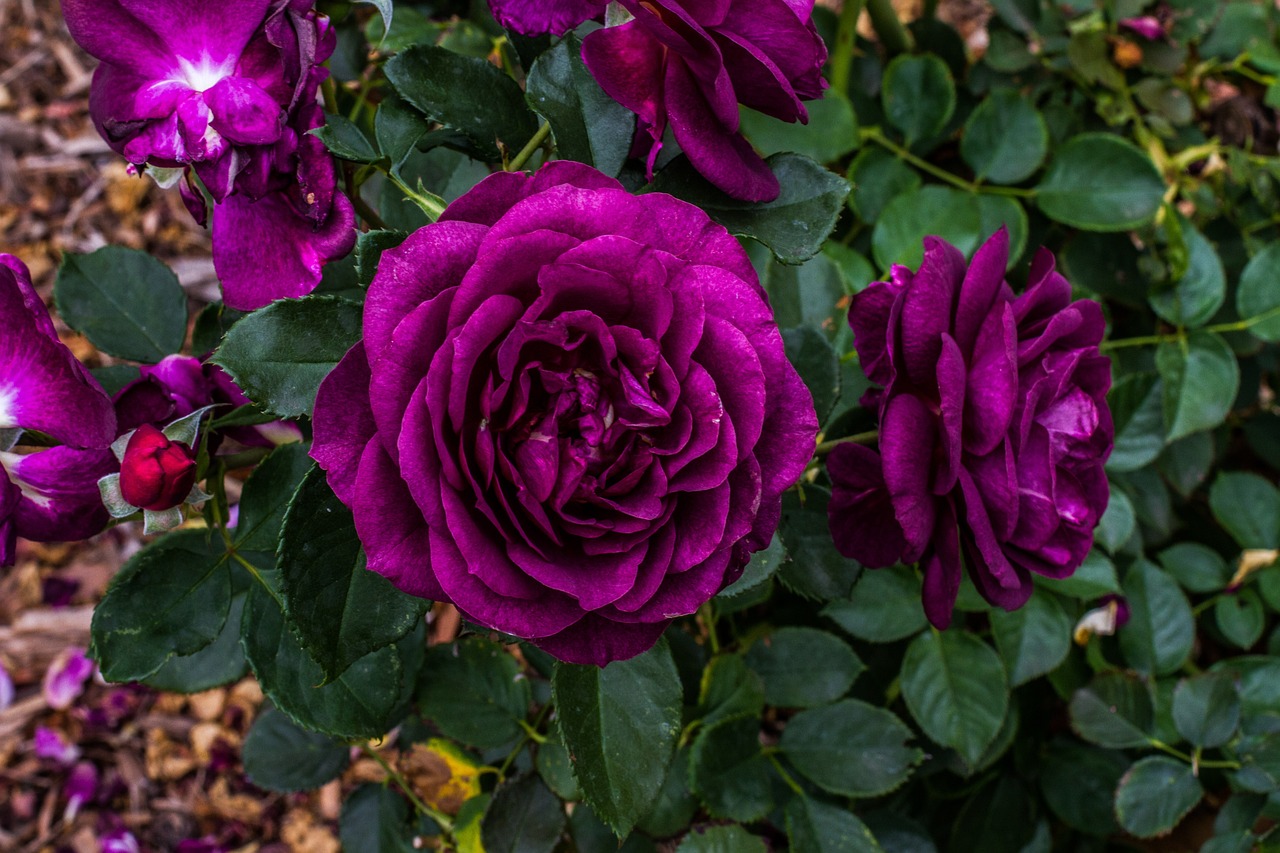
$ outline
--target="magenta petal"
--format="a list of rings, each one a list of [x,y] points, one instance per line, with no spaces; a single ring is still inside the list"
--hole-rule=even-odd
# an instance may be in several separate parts
[[[558,36],[586,21],[604,14],[608,0],[490,0],[490,7],[495,18],[505,27],[527,35],[549,34]]]
[[[58,731],[42,726],[37,726],[34,734],[33,749],[35,755],[39,758],[53,761],[64,766],[70,766],[77,761],[81,753],[78,747],[71,743]]]
[[[117,462],[108,450],[82,450],[66,447],[53,447],[16,458],[0,453],[0,461],[23,492],[13,516],[21,536],[37,541],[73,541],[87,538],[101,532],[109,521],[97,484],[99,479],[117,470]]]
[[[204,93],[204,100],[213,114],[213,126],[217,131],[236,143],[260,145],[273,143],[280,138],[284,124],[284,112],[276,100],[254,83],[239,77],[226,77]]]
[[[362,342],[355,344],[321,384],[317,397],[313,426],[314,436],[310,454],[326,472],[328,481],[335,494],[348,506],[352,505],[360,456],[369,440],[376,433],[376,425],[368,404],[370,374]]]
[[[65,650],[50,664],[43,681],[43,689],[45,701],[51,708],[63,710],[69,707],[83,692],[85,682],[90,678],[95,670],[95,664],[86,657],[84,648],[70,647]]]
[[[902,366],[911,382],[923,388],[935,387],[935,365],[942,349],[942,333],[950,331],[956,295],[965,274],[965,258],[956,248],[936,237],[926,237],[924,260],[903,297],[898,342],[902,357]]]
[[[957,523],[953,506],[948,502],[943,502],[939,511],[937,528],[933,535],[932,550],[923,562],[923,604],[926,615],[931,625],[938,630],[945,630],[949,627],[961,580],[962,571]]]
[[[832,494],[828,509],[830,529],[838,552],[871,568],[887,567],[899,562],[907,546],[896,518],[884,480],[880,455],[867,447],[854,444],[843,444],[836,447],[827,459],[827,469],[832,482]]]
[[[553,635],[533,640],[535,646],[565,662],[584,665],[603,666],[615,660],[627,660],[653,647],[668,625],[670,620],[653,623],[619,623],[595,614],[589,614],[580,621]]]
[[[883,462],[884,478],[896,516],[909,548],[902,556],[906,562],[915,562],[929,545],[937,519],[936,501],[932,492],[933,460],[930,454],[920,452],[922,448],[933,448],[937,431],[935,416],[914,396],[894,396],[888,401],[880,430],[879,444]]]
[[[284,194],[272,194],[255,202],[234,194],[213,209],[214,261],[228,307],[246,311],[263,307],[276,299],[300,297],[310,293],[320,281],[322,265],[350,253],[356,238],[354,211],[349,200],[340,194],[335,197],[332,211],[323,225],[317,228],[306,218],[298,214]]]
[[[980,328],[991,313],[995,302],[1001,291],[1009,252],[1009,235],[1006,227],[1002,226],[977,250],[961,284],[956,312],[954,336],[965,356],[971,352]]]

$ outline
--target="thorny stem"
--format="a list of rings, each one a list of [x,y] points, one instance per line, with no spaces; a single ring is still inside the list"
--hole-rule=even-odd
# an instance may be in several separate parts
[[[401,773],[390,765],[381,755],[366,744],[361,744],[360,747],[364,754],[374,760],[405,795],[419,812],[428,816],[438,824],[447,836],[451,836],[453,831],[453,821],[451,817],[428,805],[419,798],[408,781]]]
[[[1188,332],[1181,330],[1176,332],[1101,342],[1099,349],[1103,351],[1184,341]],[[1217,324],[1204,327],[1200,331],[1216,333],[1227,333],[1247,330],[1266,321],[1280,316],[1280,305],[1263,313],[1247,319],[1233,322]]]
[[[357,212],[364,221],[371,227],[378,230],[386,230],[387,226],[385,222],[380,216],[361,196],[358,189],[351,194],[352,200]]]
[[[867,8],[873,28],[890,55],[911,51],[913,44],[912,37],[902,24],[890,0],[867,0]]]
[[[913,154],[909,150],[886,137],[878,127],[871,127],[861,131],[862,140],[874,142],[916,168],[952,186],[970,193],[1011,196],[1021,198],[1032,198],[1036,194],[1034,189],[988,186],[968,181]]]
[[[548,138],[551,130],[549,123],[544,122],[522,150],[505,166],[505,171],[519,171]]]
[[[385,173],[388,179],[403,193],[426,213],[432,222],[437,220],[447,206],[443,199],[438,196],[429,193],[425,195],[412,188],[392,171],[388,169]]]
[[[717,622],[713,606],[711,602],[706,602],[700,607],[698,612],[699,620],[704,624],[712,654],[718,654],[720,650],[720,645],[717,630]]]
[[[831,88],[841,95],[848,96],[848,80],[851,70],[853,54],[856,40],[856,28],[865,0],[844,0],[840,15],[831,64]]]
[[[870,431],[819,443],[816,447],[814,453],[815,458],[823,458],[840,445],[853,443],[860,444],[870,444],[878,438],[878,431]]]

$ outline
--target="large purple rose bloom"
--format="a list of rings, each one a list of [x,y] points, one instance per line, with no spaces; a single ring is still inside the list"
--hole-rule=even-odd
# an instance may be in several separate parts
[[[216,204],[213,220],[214,261],[229,305],[247,311],[278,298],[305,295],[318,284],[323,263],[349,253],[355,239],[353,206],[336,188],[335,166],[321,142],[306,132],[323,124],[323,113],[316,104],[318,86],[329,74],[321,65],[334,50],[335,37],[326,20],[314,13],[312,0],[64,0],[63,9],[70,33],[84,49],[100,60],[91,93],[91,112],[99,131],[113,148],[138,166],[185,171],[184,198],[199,222],[206,219],[204,196],[191,179],[192,172]]]
[[[583,60],[606,93],[639,116],[635,153],[645,161],[650,178],[668,126],[692,165],[710,182],[733,197],[752,202],[772,201],[781,191],[775,176],[739,131],[739,104],[789,122],[809,120],[803,101],[821,97],[826,84],[820,73],[828,53],[812,22],[813,0],[619,0],[619,4],[634,20],[592,32],[583,41]],[[607,3],[596,0],[490,0],[497,18],[522,32],[559,32],[603,13]]]
[[[116,421],[111,402],[102,388],[58,338],[50,316],[31,283],[27,268],[12,255],[0,255],[0,566],[13,564],[17,536],[40,541],[80,540],[99,532],[109,520],[98,493],[97,479],[113,470],[115,460],[107,448],[116,436]],[[17,453],[24,430],[38,431],[61,445],[29,453]]]
[[[739,243],[699,209],[663,194],[632,196],[616,182],[581,164],[556,161],[535,174],[493,174],[383,259],[365,301],[364,336],[324,382],[316,402],[314,451],[337,495],[352,508],[370,567],[410,594],[454,603],[470,620],[531,641],[563,660],[601,665],[650,648],[673,618],[691,613],[740,573],[751,553],[768,545],[779,519],[782,492],[800,476],[813,451],[817,425],[810,394],[788,362],[763,289]]]
[[[1088,300],[1072,301],[1070,284],[1054,270],[1053,255],[1042,249],[1032,263],[1027,290],[1016,297],[1004,281],[1009,239],[1003,228],[980,248],[969,266],[960,252],[939,238],[926,238],[924,259],[917,273],[895,266],[891,282],[875,283],[854,297],[849,311],[857,351],[867,376],[884,389],[868,395],[880,412],[879,452],[853,444],[839,445],[828,459],[834,494],[829,509],[832,534],[839,551],[872,567],[920,561],[924,572],[924,605],[930,621],[940,629],[949,624],[961,577],[962,558],[978,591],[990,603],[1012,611],[1032,594],[1032,573],[1060,579],[1071,574],[1085,558],[1110,494],[1103,466],[1113,446],[1114,428],[1105,397],[1110,385],[1110,362],[1097,349],[1105,329],[1100,305]]]

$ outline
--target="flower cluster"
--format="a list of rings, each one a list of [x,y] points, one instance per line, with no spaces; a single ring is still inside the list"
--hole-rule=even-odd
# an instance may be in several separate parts
[[[114,461],[108,448],[116,436],[116,419],[110,397],[59,339],[47,310],[31,283],[28,269],[12,255],[0,255],[0,566],[13,564],[17,535],[42,542],[84,539],[100,531],[108,519],[98,495],[97,479],[114,469]],[[24,431],[38,432],[61,445],[25,453],[17,453]]]
[[[592,168],[559,161],[530,176],[508,172],[491,176],[383,259],[366,300],[363,339],[324,382],[316,403],[314,451],[337,495],[352,508],[370,568],[412,594],[450,602],[483,625],[530,640],[564,660],[598,665],[649,649],[673,618],[691,613],[740,573],[751,552],[766,547],[778,523],[782,492],[795,483],[812,454],[817,427],[811,396],[784,354],[781,336],[746,254],[732,237],[697,208],[660,193],[636,197]]]
[[[891,281],[875,283],[854,297],[849,313],[857,350],[866,376],[883,387],[864,402],[880,411],[879,451],[851,443],[838,446],[828,459],[834,494],[830,506],[831,530],[839,551],[872,567],[920,561],[924,571],[925,610],[934,626],[947,626],[959,588],[963,562],[978,591],[990,603],[1011,610],[1021,606],[1032,592],[1031,574],[1060,578],[1072,574],[1089,552],[1093,531],[1107,505],[1109,489],[1103,466],[1114,441],[1114,428],[1106,401],[1111,362],[1097,350],[1105,325],[1100,305],[1088,300],[1072,301],[1070,284],[1054,270],[1053,256],[1042,249],[1032,264],[1027,290],[1016,297],[1004,281],[1009,237],[1003,228],[980,248],[970,265],[956,248],[937,238],[927,238],[924,260],[916,273],[897,265]]]
[[[207,221],[206,192],[214,203],[212,221],[215,265],[229,306],[247,311],[279,298],[305,295],[318,284],[323,263],[346,255],[355,243],[354,216],[350,201],[338,191],[335,165],[320,140],[307,132],[325,123],[316,92],[329,71],[320,66],[334,50],[335,38],[327,22],[312,9],[315,0],[247,0],[231,4],[209,0],[168,0],[145,4],[121,0],[65,0],[63,9],[71,34],[82,47],[100,60],[91,94],[91,112],[99,131],[112,147],[136,165],[150,167],[160,180],[180,180],[185,201],[198,222]]]
[[[809,120],[803,101],[821,97],[826,84],[820,73],[828,53],[812,22],[813,0],[724,0],[708,3],[685,0],[620,0],[630,20],[591,32],[583,41],[583,61],[606,93],[640,117],[634,151],[645,162],[650,179],[668,128],[693,166],[714,185],[735,198],[755,202],[772,201],[781,191],[775,176],[739,131],[739,104],[788,122]],[[545,3],[528,0],[490,0],[497,19],[522,32],[561,32],[605,11],[606,2],[578,0]]]

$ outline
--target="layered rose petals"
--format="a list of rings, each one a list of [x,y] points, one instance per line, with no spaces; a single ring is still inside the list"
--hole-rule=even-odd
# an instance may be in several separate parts
[[[482,625],[528,639],[566,661],[600,664],[632,656],[651,646],[674,617],[691,613],[740,572],[750,553],[766,546],[778,521],[781,493],[799,477],[812,452],[817,426],[809,393],[785,358],[780,335],[746,256],[732,238],[698,209],[661,194],[633,197],[611,180],[577,163],[552,163],[533,176],[496,174],[385,256],[369,291],[363,338],[325,382],[316,403],[314,453],[339,497],[352,507],[370,567],[417,596],[449,600]]]
[[[650,176],[668,126],[693,166],[713,184],[734,197],[753,202],[772,201],[780,187],[772,173],[739,132],[738,103],[787,121],[808,121],[802,99],[819,98],[825,85],[819,74],[827,53],[811,22],[812,3],[770,0],[748,3],[737,0],[703,3],[668,0],[642,3],[626,0],[621,5],[635,17],[631,22],[595,31],[584,40],[583,59],[606,93],[639,115],[636,151],[646,161]]]
[[[919,561],[924,572],[925,609],[934,626],[947,626],[965,565],[978,592],[990,603],[1011,610],[1021,606],[1032,592],[1032,573],[1059,578],[1072,574],[1086,556],[1109,495],[1103,467],[1113,445],[1114,429],[1105,398],[1110,385],[1110,362],[1097,350],[1105,328],[1100,306],[1087,300],[1072,301],[1069,283],[1054,271],[1052,255],[1042,250],[1033,263],[1026,292],[1016,297],[1003,279],[1008,255],[1008,234],[1002,229],[979,249],[970,265],[956,249],[936,238],[927,238],[924,262],[916,273],[897,268],[892,281],[873,284],[854,298],[849,314],[858,353],[869,378],[885,387],[869,396],[880,408],[879,450],[847,445],[836,448],[828,462],[834,490],[829,519],[838,550],[873,567]]]
[[[67,0],[63,7],[69,30],[78,43],[101,61],[91,93],[91,111],[97,128],[111,146],[137,166],[188,170],[183,198],[201,224],[207,217],[202,187],[215,202],[213,221],[214,260],[229,307],[250,311],[279,298],[306,295],[319,283],[322,264],[346,255],[355,243],[352,203],[336,190],[335,165],[321,142],[307,133],[325,122],[316,102],[318,87],[329,73],[322,65],[337,44],[327,21],[313,11],[314,0],[253,0],[232,4],[202,0]]]
[[[811,21],[812,0],[718,0],[712,3],[681,0],[620,0],[619,6],[634,18],[622,24],[595,30],[583,40],[583,59],[604,91],[639,116],[635,153],[646,161],[650,178],[668,127],[694,167],[717,187],[736,198],[756,202],[771,201],[779,194],[778,180],[739,132],[739,103],[785,121],[808,122],[803,100],[820,98],[825,84],[819,73],[828,54]],[[604,4],[580,2],[539,3],[492,0],[498,18],[522,31],[557,32],[597,14]]]
[[[0,566],[13,563],[17,535],[46,542],[86,538],[103,529],[108,518],[97,493],[96,479],[111,470],[113,459],[107,448],[115,437],[116,421],[111,402],[101,387],[58,339],[47,311],[32,286],[26,267],[12,256],[0,255],[0,398],[0,560]],[[42,433],[61,445],[29,453],[18,453],[18,442],[25,429]]]

